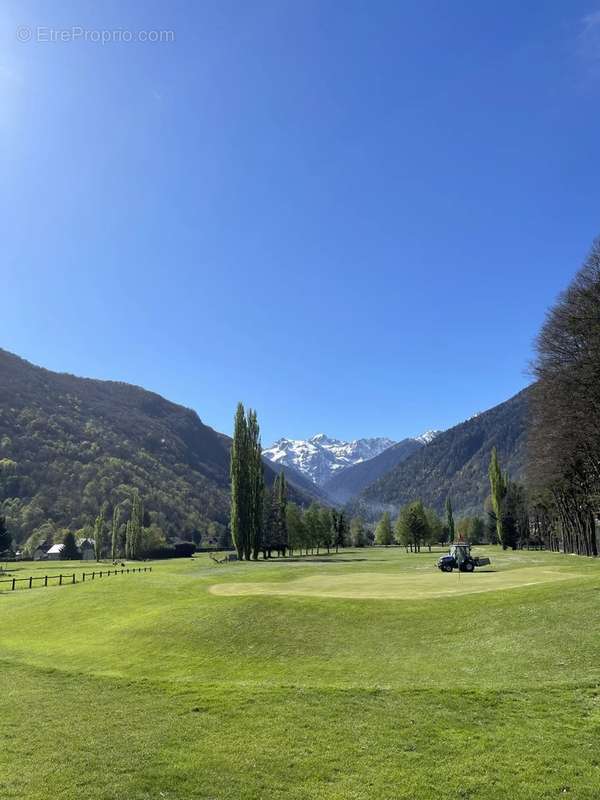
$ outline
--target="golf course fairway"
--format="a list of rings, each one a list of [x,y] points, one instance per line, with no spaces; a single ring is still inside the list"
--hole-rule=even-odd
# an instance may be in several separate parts
[[[504,552],[488,546],[477,551],[492,558],[490,567],[472,574],[441,574],[433,565],[439,553],[410,554],[397,547],[374,547],[310,557],[218,565],[205,555],[152,563],[152,572],[117,576],[68,585],[0,592],[0,660],[4,698],[0,715],[0,799],[5,800],[356,800],[496,800],[597,799],[600,795],[600,566],[595,560],[537,551]],[[20,563],[10,570],[16,577],[83,570],[82,562]]]

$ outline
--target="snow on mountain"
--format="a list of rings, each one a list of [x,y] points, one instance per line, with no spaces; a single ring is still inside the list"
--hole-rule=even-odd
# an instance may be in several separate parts
[[[346,442],[330,438],[325,433],[319,433],[306,440],[298,440],[282,438],[277,441],[269,448],[263,451],[264,456],[273,462],[294,467],[307,476],[318,485],[322,485],[340,470],[374,457],[395,443],[393,440],[384,437],[366,438]]]
[[[443,431],[437,430],[428,430],[416,437],[414,437],[416,441],[420,442],[425,445],[430,444],[433,439],[437,437]]]

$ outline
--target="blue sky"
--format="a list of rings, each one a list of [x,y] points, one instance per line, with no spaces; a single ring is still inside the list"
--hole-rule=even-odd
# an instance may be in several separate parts
[[[524,386],[534,337],[548,307],[579,266],[600,227],[598,164],[600,133],[600,3],[558,2],[298,2],[10,2],[0,10],[0,217],[2,321],[1,346],[49,369],[137,383],[193,408],[211,426],[229,433],[237,399],[258,408],[265,444],[282,435],[304,437],[320,430],[344,438],[381,434],[396,438],[450,425],[507,398]],[[174,42],[92,41],[102,31],[173,31]],[[74,29],[75,41],[48,41],[54,32]]]

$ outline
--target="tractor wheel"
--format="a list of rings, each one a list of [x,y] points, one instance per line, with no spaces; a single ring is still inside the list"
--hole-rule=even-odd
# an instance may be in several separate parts
[[[450,572],[450,574],[453,570],[453,566],[451,564],[447,564],[443,566],[443,571]]]
[[[469,561],[467,561],[464,565],[464,571],[467,572],[473,572],[474,570],[474,566],[473,562]]]

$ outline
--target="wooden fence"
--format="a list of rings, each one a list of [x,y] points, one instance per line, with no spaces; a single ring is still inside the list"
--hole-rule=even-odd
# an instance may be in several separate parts
[[[26,583],[27,585],[19,588],[34,589],[34,582],[42,582],[42,586],[46,587],[51,584],[48,582],[55,580],[55,585],[60,585],[73,584],[86,581],[93,580],[112,575],[152,572],[152,566],[146,567],[113,569],[94,571],[88,573],[84,572],[78,576],[74,573],[54,575],[32,576],[21,578],[14,577],[6,579],[0,579],[0,584],[5,583],[12,584],[10,588],[3,591],[15,591],[18,583]]]

